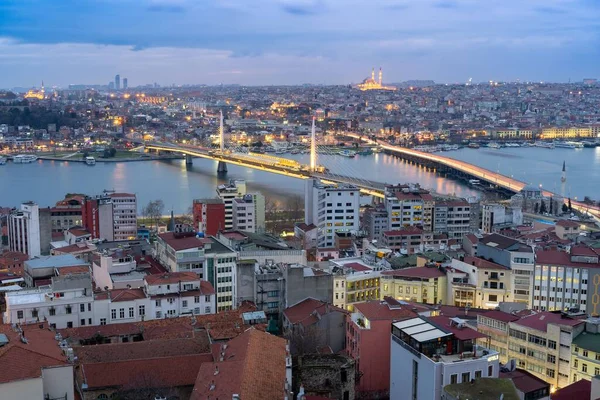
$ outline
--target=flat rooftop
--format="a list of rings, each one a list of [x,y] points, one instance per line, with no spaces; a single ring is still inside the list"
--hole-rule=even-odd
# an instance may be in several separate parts
[[[478,378],[471,382],[447,385],[444,387],[444,391],[456,398],[474,400],[479,400],[500,399],[503,394],[503,400],[520,400],[515,387],[510,379],[494,378]]]

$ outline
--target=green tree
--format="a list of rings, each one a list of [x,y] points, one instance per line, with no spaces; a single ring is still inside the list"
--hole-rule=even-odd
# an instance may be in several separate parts
[[[572,212],[572,207],[571,200],[572,199],[568,198],[568,211],[571,212]]]
[[[536,213],[536,215],[539,211],[539,204],[536,202],[534,205],[534,213]]]
[[[563,203],[562,207],[562,211],[563,213],[567,213],[569,210],[569,209],[568,205]]]
[[[547,209],[545,201],[542,200],[540,204],[539,212],[542,214],[543,214],[547,213]]]

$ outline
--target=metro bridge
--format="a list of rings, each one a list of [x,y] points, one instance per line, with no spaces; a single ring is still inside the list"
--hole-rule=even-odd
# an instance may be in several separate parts
[[[434,166],[438,171],[449,171],[458,175],[486,182],[495,188],[504,190],[511,193],[518,193],[529,184],[508,176],[485,169],[469,163],[447,157],[398,146],[379,140],[375,141],[357,134],[346,132],[342,135],[350,137],[366,143],[376,145],[385,150],[422,165]],[[572,208],[580,212],[589,214],[598,222],[600,222],[600,207],[596,207],[577,201],[571,201]],[[545,197],[549,197],[558,196],[554,193],[546,190],[541,191]]]
[[[302,164],[294,160],[263,154],[231,150],[227,149],[224,144],[223,121],[221,116],[219,139],[219,148],[215,149],[199,146],[183,145],[161,142],[146,142],[143,147],[148,151],[178,153],[186,156],[186,163],[191,164],[194,158],[203,158],[218,161],[217,172],[227,172],[227,165],[231,164],[255,169],[287,176],[300,179],[319,178],[322,182],[332,184],[350,184],[359,188],[362,193],[376,197],[383,198],[386,184],[347,175],[342,175],[332,172],[316,163],[317,154],[316,150],[314,118],[312,127],[311,140],[310,165]]]

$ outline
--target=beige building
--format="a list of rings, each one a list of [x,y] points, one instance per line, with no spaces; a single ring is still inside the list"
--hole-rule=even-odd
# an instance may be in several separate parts
[[[431,304],[439,304],[444,302],[446,298],[446,287],[447,289],[446,275],[441,269],[436,266],[423,266],[382,272],[380,281],[381,283],[381,299],[387,296],[400,300]]]
[[[505,266],[488,261],[478,257],[466,256],[463,260],[453,259],[451,266],[447,271],[447,295],[446,304],[464,307],[471,307],[487,309],[493,309],[499,306],[499,302],[509,302],[513,301],[512,285],[512,277],[511,270]]]
[[[593,137],[592,127],[588,126],[589,127],[551,127],[542,129],[540,136],[541,139],[556,139],[579,138],[588,138]]]
[[[353,304],[367,301],[380,299],[380,284],[381,268],[375,265],[368,265],[359,258],[346,258],[332,261],[331,272],[333,275],[333,304],[338,307],[351,311],[353,311]]]
[[[508,353],[509,323],[519,320],[520,317],[497,310],[493,310],[482,314],[478,314],[477,319],[477,330],[482,333],[488,336],[489,340],[489,348],[498,352],[501,364],[506,364],[509,358]]]
[[[508,359],[516,359],[517,367],[526,370],[541,379],[549,383],[552,391],[567,386],[570,382],[572,347],[573,338],[577,337],[584,329],[585,325],[583,320],[551,312],[540,312],[509,323],[508,350]]]

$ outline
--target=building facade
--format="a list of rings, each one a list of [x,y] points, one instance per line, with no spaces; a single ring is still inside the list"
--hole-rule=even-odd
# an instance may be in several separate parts
[[[214,236],[218,234],[218,232],[225,229],[225,203],[220,199],[197,199],[193,201],[193,214],[194,228],[198,230],[198,232],[203,232],[207,235]]]
[[[30,257],[36,257],[41,255],[40,221],[39,214],[39,209],[38,205],[32,202],[21,204],[20,208],[11,212],[8,217],[8,234],[9,250],[27,254]]]

